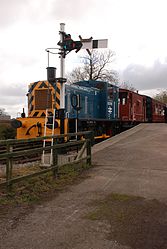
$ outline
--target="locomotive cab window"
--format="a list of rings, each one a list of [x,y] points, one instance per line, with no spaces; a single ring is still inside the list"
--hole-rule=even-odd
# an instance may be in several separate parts
[[[108,96],[108,100],[112,100],[113,98],[113,93],[111,92],[109,92]]]

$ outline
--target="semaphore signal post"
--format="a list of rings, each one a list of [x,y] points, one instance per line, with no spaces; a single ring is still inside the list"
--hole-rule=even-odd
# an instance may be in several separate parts
[[[80,49],[86,49],[90,56],[91,54],[90,49],[107,48],[107,46],[108,40],[106,39],[97,40],[93,40],[93,38],[83,39],[80,35],[79,37],[80,41],[74,41],[71,37],[71,35],[66,33],[65,30],[65,23],[60,23],[60,29],[59,33],[60,37],[60,41],[56,44],[60,46],[59,47],[60,63],[60,78],[57,78],[53,79],[55,74],[55,68],[53,68],[49,67],[49,63],[48,61],[47,76],[47,80],[50,82],[59,82],[60,84],[60,104],[59,115],[61,123],[61,133],[63,133],[64,127],[63,122],[64,124],[65,114],[65,81],[66,83],[65,74],[65,59],[68,54],[69,53],[74,50],[75,50],[76,54]],[[49,48],[45,50],[49,53]]]

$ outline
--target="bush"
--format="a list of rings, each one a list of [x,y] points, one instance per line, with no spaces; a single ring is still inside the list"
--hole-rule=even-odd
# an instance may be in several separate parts
[[[2,124],[4,125],[0,125],[0,138],[1,140],[5,139],[3,140],[8,139],[14,139],[16,136],[16,129],[13,129],[15,128]]]

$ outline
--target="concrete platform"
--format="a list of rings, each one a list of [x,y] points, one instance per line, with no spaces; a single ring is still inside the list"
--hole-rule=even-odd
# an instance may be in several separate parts
[[[113,145],[118,142],[124,139],[145,128],[149,125],[147,124],[141,124],[137,126],[136,126],[131,129],[121,133],[104,141],[93,146],[92,151],[93,154],[101,150],[102,150],[107,147]]]
[[[93,149],[93,164],[99,166],[94,172],[92,176],[98,187],[107,191],[111,191],[142,196],[148,198],[154,198],[165,201],[167,200],[167,124],[163,124],[142,124],[137,126],[130,130],[120,134],[97,145]]]
[[[93,147],[93,163],[95,167],[89,170],[87,177],[79,183],[69,187],[67,191],[62,192],[49,201],[39,205],[35,208],[22,219],[19,217],[17,224],[5,235],[0,235],[0,249],[35,249],[39,248],[44,249],[110,249],[134,249],[127,244],[123,245],[115,240],[109,240],[108,235],[110,232],[110,224],[103,220],[92,221],[84,217],[93,210],[92,201],[102,199],[109,194],[114,192],[144,197],[148,199],[156,198],[167,205],[167,124],[143,124],[110,139]],[[145,232],[146,240],[148,243],[150,237]],[[167,248],[165,247],[153,247],[156,248]]]

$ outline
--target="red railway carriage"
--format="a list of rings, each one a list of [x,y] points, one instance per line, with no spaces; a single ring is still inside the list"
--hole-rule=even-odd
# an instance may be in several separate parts
[[[139,94],[126,89],[119,89],[119,107],[120,119],[122,122],[123,123],[135,124],[140,123],[145,121],[146,114],[145,107],[145,101],[143,96]]]
[[[161,122],[167,122],[167,109],[166,104],[163,103],[148,96],[143,96],[145,100],[146,106],[146,120],[144,121],[149,122],[154,122],[152,123]]]
[[[152,122],[165,122],[165,108],[166,108],[165,104],[162,103],[154,99],[152,99]]]

